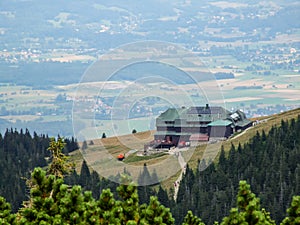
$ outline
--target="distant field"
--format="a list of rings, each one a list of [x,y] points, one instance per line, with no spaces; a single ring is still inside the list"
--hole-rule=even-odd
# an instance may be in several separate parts
[[[68,62],[81,61],[79,62],[86,61],[95,61],[96,59],[97,58],[87,55],[79,55],[71,54],[61,53],[63,54],[49,55],[47,59],[55,62],[59,62],[63,63]]]
[[[197,84],[199,85],[192,84],[169,86],[169,88],[163,88],[159,85],[149,86],[143,89],[141,84],[137,90],[133,88],[124,93],[121,99],[128,103],[131,108],[133,103],[132,100],[141,98],[145,94],[164,97],[174,107],[188,106],[194,104],[199,105],[203,105],[207,103],[215,105],[224,105],[228,109],[232,108],[249,107],[250,104],[259,106],[268,105],[289,104],[293,105],[300,104],[300,76],[297,74],[287,74],[282,76],[250,77],[242,74],[233,79],[229,79],[213,81],[204,81]],[[39,115],[37,109],[46,110],[55,110],[65,106],[54,101],[59,94],[64,94],[70,98],[74,97],[78,86],[76,84],[66,85],[61,85],[48,90],[34,90],[30,87],[24,86],[10,85],[2,84],[0,87],[0,95],[1,107],[7,110],[29,111],[34,108],[34,114],[27,114],[8,116],[0,116],[0,118],[13,123],[18,120],[30,122],[42,118],[44,122],[51,122],[66,121],[68,117],[57,115]],[[112,127],[112,122],[109,120],[94,120],[94,112],[86,113],[89,117],[82,120],[87,124],[95,123],[99,138],[104,133],[109,136],[121,135],[131,133],[134,128],[139,132],[148,130],[154,128],[155,120],[155,114],[151,118],[147,116],[126,121],[122,119],[113,119],[118,128],[115,133]],[[128,84],[117,82],[91,82],[83,85],[80,95],[87,98],[97,97],[97,95],[110,97],[115,96],[126,88]],[[89,126],[84,131],[88,136],[95,128]],[[261,89],[250,89],[257,86],[261,86]],[[199,94],[193,97],[189,97],[195,94],[199,91]],[[235,89],[240,87],[245,87],[245,89]],[[156,107],[160,104],[155,104],[151,107]],[[65,113],[71,115],[71,111]],[[73,110],[71,108],[64,110]]]
[[[209,4],[222,8],[222,9],[229,8],[234,8],[247,7],[248,5],[249,4],[241,3],[237,3],[225,1],[215,1],[217,2],[212,2]]]
[[[101,59],[106,64],[95,64],[94,70],[90,71],[91,79],[80,85],[80,94],[82,98],[113,97],[123,95],[119,99],[131,107],[138,100],[146,95],[159,96],[165,99],[171,107],[211,104],[224,106],[229,109],[241,108],[251,111],[251,107],[260,107],[282,105],[300,105],[300,76],[296,66],[293,71],[283,68],[272,70],[270,75],[262,75],[264,71],[249,71],[245,69],[253,64],[268,69],[269,65],[265,65],[264,61],[240,61],[232,54],[202,56],[192,53],[187,53],[178,48],[176,54],[168,49],[148,49],[142,46],[145,51],[141,51],[139,44],[135,48],[127,49],[127,54],[120,50],[115,50],[111,55],[103,55]],[[44,56],[44,57],[58,62],[31,63],[7,68],[5,64],[1,64],[1,79],[15,76],[17,81],[26,80],[21,72],[24,70],[35,75],[27,82],[33,86],[0,84],[0,96],[1,108],[8,110],[33,112],[10,117],[6,114],[0,117],[6,121],[14,122],[18,120],[25,121],[37,121],[42,118],[43,122],[63,122],[70,118],[72,114],[71,101],[67,107],[64,102],[54,102],[59,94],[65,94],[69,99],[73,99],[78,89],[78,74],[82,75],[88,66],[85,62],[94,60],[93,56],[73,54],[58,51]],[[82,131],[88,134],[93,133],[93,123],[100,137],[103,132],[108,136],[128,134],[134,129],[138,131],[145,131],[154,128],[153,122],[158,114],[153,115],[151,119],[147,116],[128,121],[122,121],[122,119],[114,119],[118,127],[118,131],[114,133],[110,120],[94,119],[94,112],[90,111],[82,119],[85,124],[90,124]],[[268,44],[273,45],[282,43],[285,38],[295,40],[298,34],[291,35],[279,35],[271,41],[249,42],[199,42],[199,46],[207,48],[214,46],[225,47],[231,50],[238,46],[248,45],[248,49],[258,49]],[[101,73],[114,73],[116,67],[129,63],[149,58],[162,62],[154,68],[152,64],[146,63],[139,65],[128,70],[123,70],[118,75],[121,81],[131,78],[129,82],[104,81]],[[165,86],[158,82],[151,85],[148,81],[148,86],[144,84],[132,85],[133,81],[141,75],[164,75],[165,79],[169,81]],[[234,73],[235,79],[214,80],[212,75],[207,72],[215,73],[219,72]],[[229,7],[238,8],[248,4],[230,3],[223,1],[210,3],[220,8]],[[197,84],[185,84],[186,81],[190,81],[195,78],[202,81]],[[115,110],[121,112],[123,105],[114,106]],[[185,70],[192,75],[191,78],[180,70]],[[168,64],[179,68],[177,69],[169,69]],[[156,103],[151,107],[158,107],[163,103]],[[43,109],[51,113],[43,115]],[[53,84],[53,80],[58,81],[59,85]],[[64,63],[68,61],[76,61],[76,63]],[[44,72],[48,80],[43,79]],[[41,83],[41,88],[35,85]],[[254,89],[254,87],[261,87],[261,89]],[[70,133],[72,132],[72,127],[69,127]],[[178,57],[181,53],[183,57]],[[187,80],[182,79],[187,76]],[[200,71],[205,73],[196,73]]]
[[[31,121],[35,120],[39,118],[39,116],[31,115],[19,115],[13,116],[15,115],[12,115],[8,116],[0,116],[0,118],[14,123],[18,120],[25,121]]]

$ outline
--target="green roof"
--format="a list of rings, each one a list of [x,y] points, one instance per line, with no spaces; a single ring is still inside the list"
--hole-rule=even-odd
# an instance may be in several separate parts
[[[243,127],[248,125],[253,122],[249,121],[251,120],[245,119],[241,121],[239,121],[234,125]]]
[[[203,121],[211,121],[213,120],[213,116],[209,114],[207,115],[202,115],[200,116],[196,114],[197,115],[193,114],[190,114],[192,115],[187,115],[186,118],[187,122]]]
[[[161,119],[165,121],[173,121],[177,118],[179,117],[179,113],[180,113],[177,109],[173,108],[169,108],[169,109],[162,113],[159,117],[159,119]]]
[[[204,107],[192,107],[188,108],[169,108],[158,117],[158,120],[165,121],[173,121],[176,123],[181,123],[180,121],[193,122],[210,122],[210,121],[226,119],[229,115],[228,111],[220,107],[213,107],[206,111],[202,109]],[[179,121],[175,121],[175,120],[179,120]]]
[[[227,126],[232,124],[232,122],[228,120],[218,120],[214,121],[208,124],[208,126]]]
[[[251,123],[246,117],[244,113],[240,111],[236,111],[235,113],[231,113],[225,109],[221,107],[213,107],[215,106],[209,108],[205,107],[176,108],[169,108],[158,117],[156,121],[156,126],[166,127],[170,126],[175,127],[196,127],[219,126],[227,126],[231,125],[244,127]]]

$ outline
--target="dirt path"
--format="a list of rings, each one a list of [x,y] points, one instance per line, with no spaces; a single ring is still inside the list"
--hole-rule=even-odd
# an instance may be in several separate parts
[[[173,154],[173,155],[177,156],[178,160],[179,163],[181,168],[181,172],[179,176],[175,182],[174,183],[174,200],[176,201],[178,193],[180,183],[182,179],[183,174],[185,174],[186,170],[186,163],[183,157],[182,158],[181,150],[180,150],[177,148],[170,150],[169,153],[169,154]],[[247,131],[251,129],[256,125],[260,123],[266,122],[268,120],[266,119],[263,120],[254,122],[256,123],[255,124],[234,137],[229,140],[232,140],[240,136],[245,134]]]
[[[179,163],[181,168],[181,172],[179,176],[175,182],[174,183],[174,200],[176,201],[179,188],[180,183],[182,179],[182,177],[186,170],[186,163],[180,151],[176,151],[176,148],[173,153],[176,157],[177,155],[178,161]]]

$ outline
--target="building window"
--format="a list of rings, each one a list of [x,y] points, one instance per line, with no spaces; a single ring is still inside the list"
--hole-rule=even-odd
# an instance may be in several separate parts
[[[165,124],[174,124],[174,121],[165,121]]]

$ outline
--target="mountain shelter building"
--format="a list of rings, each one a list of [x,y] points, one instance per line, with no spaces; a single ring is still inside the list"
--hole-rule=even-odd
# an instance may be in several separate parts
[[[252,126],[252,121],[248,120],[243,112],[239,110],[231,112],[219,106],[209,106],[207,103],[206,106],[200,106],[185,108],[186,107],[178,108],[170,108],[160,114],[156,120],[156,132],[154,136],[154,143],[163,143],[175,146],[177,146],[184,142],[203,142],[208,141],[211,139],[221,139],[228,138],[236,132],[247,129],[248,127]]]

